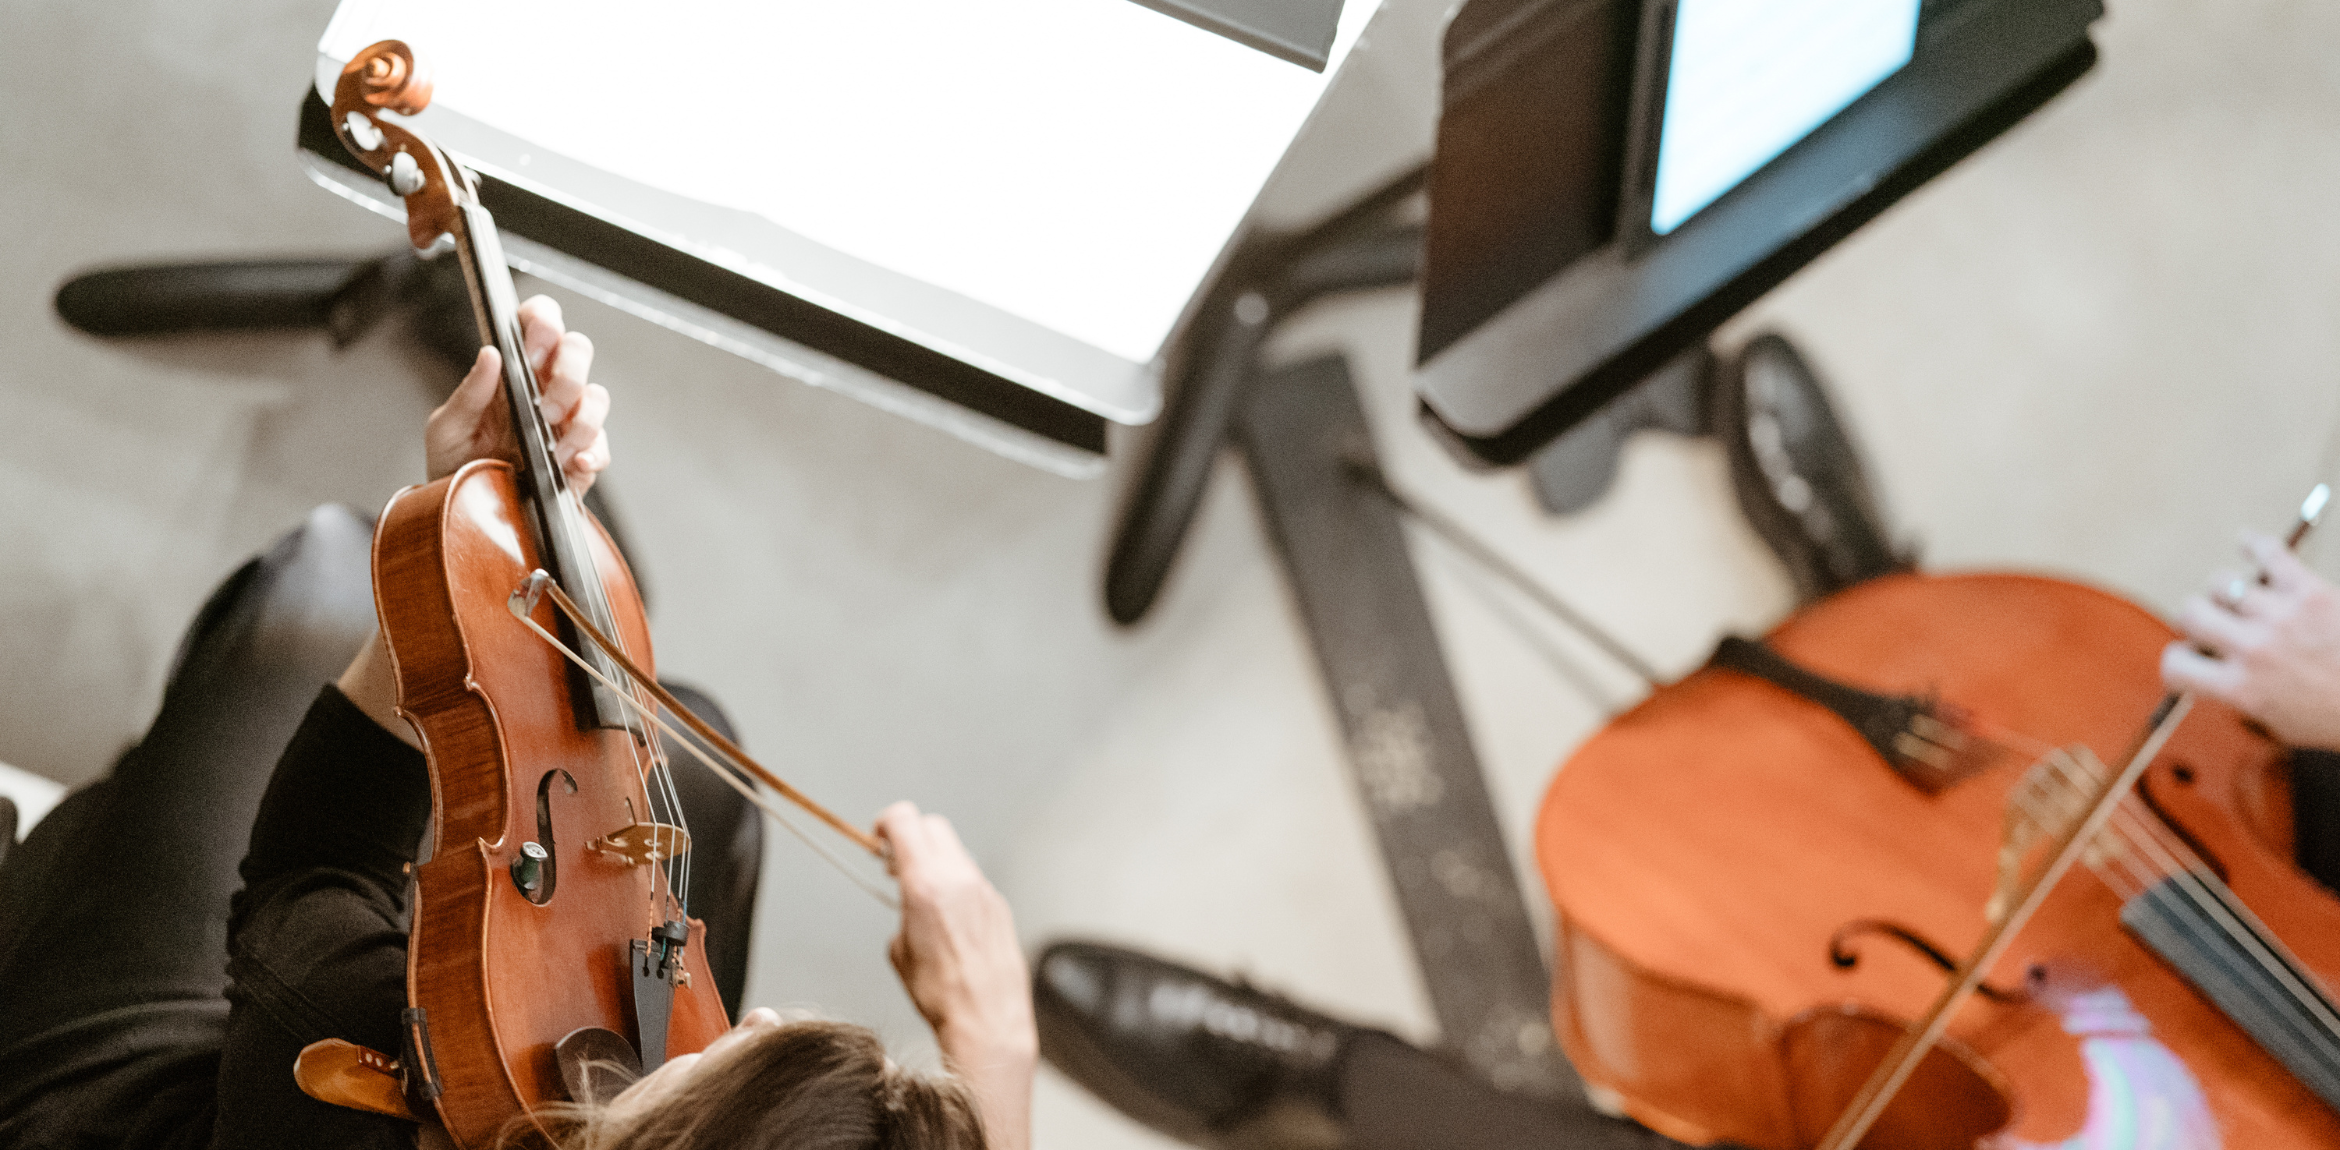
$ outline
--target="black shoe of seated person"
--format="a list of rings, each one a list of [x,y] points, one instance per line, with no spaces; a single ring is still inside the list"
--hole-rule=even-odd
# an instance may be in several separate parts
[[[1061,942],[1048,947],[1035,965],[1034,995],[1042,1053],[1055,1067],[1128,1116],[1175,1139],[1218,1150],[1332,1150],[1349,1142],[1339,1106],[1338,1070],[1343,1048],[1358,1029],[1268,994],[1132,950],[1087,942]]]
[[[1864,580],[1913,566],[1913,559],[1894,546],[1859,453],[1836,414],[1823,384],[1795,347],[1782,335],[1767,332],[1754,338],[1716,374],[1710,411],[1716,431],[1725,443],[1737,499],[1750,524],[1786,567],[1801,603],[1808,603]]]

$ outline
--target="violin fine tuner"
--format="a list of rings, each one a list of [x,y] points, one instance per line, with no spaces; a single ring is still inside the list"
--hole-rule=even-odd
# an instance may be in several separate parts
[[[690,976],[681,963],[690,932],[687,924],[670,918],[651,931],[648,938],[630,940],[630,969],[642,1071],[652,1072],[666,1061],[668,1031],[676,990],[690,986]]]

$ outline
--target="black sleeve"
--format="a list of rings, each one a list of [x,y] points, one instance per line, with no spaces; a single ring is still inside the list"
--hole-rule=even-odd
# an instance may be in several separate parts
[[[409,1122],[323,1104],[302,1094],[292,1078],[293,1060],[305,1045],[338,1037],[397,1057],[405,989],[407,872],[430,812],[429,782],[422,755],[373,723],[335,688],[328,685],[313,704],[279,762],[256,817],[229,923],[230,1022],[219,1068],[214,1147],[412,1147],[416,1128]]]
[[[2328,888],[2340,892],[2340,752],[2302,748],[2294,749],[2290,754],[2296,858],[2299,865]]]
[[[373,722],[334,686],[328,685],[319,694],[281,757],[255,818],[247,853],[239,868],[244,884],[231,909],[231,940],[255,905],[266,900],[278,886],[308,871],[329,867],[370,882],[400,901],[430,810],[429,779],[422,754]]]
[[[304,1047],[325,1038],[339,1038],[397,1057],[400,1052],[400,1010],[405,1004],[406,926],[402,906],[389,901],[373,879],[346,871],[318,869],[274,886],[272,896],[252,907],[231,948],[228,1029],[220,1056],[212,1146],[222,1148],[344,1147],[359,1150],[409,1150],[415,1144],[415,1123],[319,1102],[302,1093],[292,1075],[294,1061]]]

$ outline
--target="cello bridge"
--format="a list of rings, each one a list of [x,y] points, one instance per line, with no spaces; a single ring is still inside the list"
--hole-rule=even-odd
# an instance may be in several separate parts
[[[2077,744],[2049,752],[2030,767],[2007,800],[2004,831],[1997,859],[1998,876],[1985,918],[1998,923],[2028,887],[2035,849],[2060,838],[2085,817],[2107,770],[2086,746]],[[2086,846],[2082,861],[2092,869],[2102,869],[2118,846],[2100,836]]]

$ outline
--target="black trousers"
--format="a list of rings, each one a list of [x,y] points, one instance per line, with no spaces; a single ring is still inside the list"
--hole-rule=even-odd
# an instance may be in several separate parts
[[[375,625],[370,578],[371,525],[345,508],[325,507],[229,578],[204,605],[178,650],[160,711],[146,735],[118,761],[110,776],[69,796],[0,863],[0,1131],[37,1105],[56,1120],[14,1128],[51,1145],[206,1144],[201,1130],[137,1130],[139,1113],[200,1125],[228,1024],[228,917],[256,814],[279,756],[324,686],[337,678]],[[728,1008],[738,1011],[762,842],[755,809],[707,772],[683,766],[675,776],[695,840],[693,912],[708,921],[709,963]],[[676,687],[676,693],[729,736],[730,724],[703,694]],[[184,1106],[156,1106],[157,1097],[184,1094]]]

